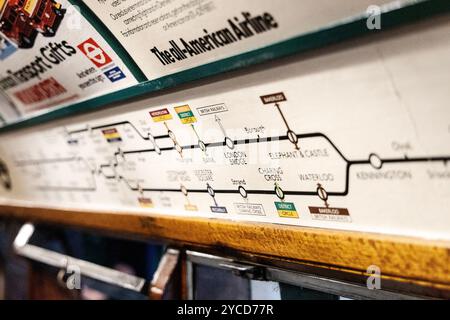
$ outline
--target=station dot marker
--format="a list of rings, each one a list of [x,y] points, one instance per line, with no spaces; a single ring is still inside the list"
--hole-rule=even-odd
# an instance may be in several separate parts
[[[207,186],[207,190],[209,194],[211,197],[215,197],[215,192],[213,188],[208,184]]]
[[[380,157],[376,154],[373,153],[369,156],[369,160],[370,164],[373,168],[378,170],[382,168],[383,164],[383,163]]]
[[[233,140],[228,137],[225,138],[225,143],[228,148],[232,150],[233,150],[235,145],[233,141]]]
[[[275,185],[275,192],[277,196],[280,200],[284,200],[285,196],[284,192],[281,188],[276,182]]]
[[[188,192],[185,186],[183,184],[181,187],[181,191],[185,197],[186,196],[188,195]]]
[[[243,186],[239,186],[238,190],[241,196],[245,199],[248,197],[248,194],[246,190]]]

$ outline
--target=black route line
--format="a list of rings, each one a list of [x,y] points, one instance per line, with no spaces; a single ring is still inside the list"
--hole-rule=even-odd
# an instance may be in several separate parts
[[[131,185],[129,180],[120,175],[109,176],[104,173],[102,168],[111,168],[112,165],[114,172],[118,164],[117,158],[120,154],[123,157],[130,154],[151,153],[157,151],[154,149],[145,149],[141,150],[119,151],[113,153],[116,161],[110,164],[101,164],[97,171],[91,168],[88,162],[80,157],[35,160],[17,161],[16,165],[20,167],[34,165],[75,161],[83,161],[90,170],[95,184],[95,174],[101,175],[108,180],[113,180],[122,181],[128,186],[131,191],[148,192],[181,192],[181,189],[171,189],[141,188],[137,181],[135,186]],[[296,135],[298,139],[317,138],[317,137],[324,138],[333,148],[346,163],[345,186],[344,191],[340,192],[336,191],[327,191],[328,196],[346,196],[349,192],[350,168],[357,165],[372,165],[370,158],[361,160],[348,160],[331,140],[324,133],[308,133]],[[418,157],[388,158],[384,159],[380,158],[375,154],[370,154],[376,156],[380,162],[381,166],[375,169],[379,170],[384,164],[399,163],[430,162],[437,162],[441,161],[447,164],[450,160],[450,156],[422,157]],[[235,140],[234,145],[242,145],[254,143],[281,141],[289,140],[289,136],[284,136]],[[42,189],[62,191],[97,191],[97,185],[91,188],[51,187],[37,187]],[[313,196],[317,195],[317,191],[282,191],[286,195],[300,195]],[[276,191],[272,190],[246,190],[247,194],[261,194],[274,195]],[[140,135],[143,139],[148,140],[140,134],[130,122],[125,121],[114,124],[99,126],[91,129],[97,129],[126,124],[130,124]],[[240,194],[239,189],[222,189],[213,191],[218,194]],[[227,145],[225,139],[224,141],[205,144],[207,148],[216,147],[223,147]],[[187,193],[208,193],[207,187],[203,189],[187,189]],[[198,144],[181,146],[182,150],[195,149],[200,149]],[[175,145],[172,147],[160,148],[160,152],[167,151],[176,151]],[[156,138],[169,138],[168,134],[167,136],[153,137]],[[83,129],[75,132],[84,132],[90,129]]]
[[[97,191],[97,186],[89,187],[68,187],[50,186],[37,186],[36,189],[42,191],[53,191],[72,192],[93,192]]]
[[[67,162],[80,161],[84,160],[83,158],[79,157],[66,157],[68,158],[64,158],[44,159],[40,159],[24,160],[16,161],[15,163],[17,168],[18,167],[23,167],[36,165],[47,164],[56,163]]]
[[[289,136],[285,135],[283,136],[269,137],[247,138],[248,139],[232,140],[235,145],[244,145],[248,144],[269,142],[284,141],[289,140]],[[312,138],[319,137],[324,138],[328,142],[344,161],[349,162],[337,147],[333,143],[327,136],[321,133],[310,133],[306,134],[299,134],[296,136],[300,139]],[[138,150],[134,150],[117,152],[114,155],[116,156],[120,154],[128,154],[149,153],[156,152],[156,149],[142,149]],[[224,141],[219,142],[205,143],[206,148],[222,147],[226,146],[226,142],[224,138]],[[201,149],[198,144],[193,144],[180,147],[184,150],[197,149]],[[175,146],[158,149],[161,151],[176,151]]]
[[[144,140],[150,140],[151,135],[152,136],[154,140],[163,139],[169,138],[169,135],[165,135],[153,136],[149,133],[145,136],[138,130],[134,124],[129,121],[120,121],[122,122],[118,122],[110,124],[88,127],[81,129],[69,131],[65,132],[69,135],[83,133],[91,131],[104,129],[112,127],[120,126],[125,125],[130,125],[137,134]]]
[[[22,168],[24,167],[36,165],[60,163],[71,162],[83,162],[85,166],[89,168],[92,176],[93,187],[81,187],[69,186],[71,187],[63,186],[36,186],[36,189],[43,191],[52,191],[75,192],[95,192],[97,189],[96,178],[95,180],[94,170],[90,166],[88,162],[82,157],[70,157],[66,158],[58,158],[50,159],[34,160],[16,161],[16,167]]]

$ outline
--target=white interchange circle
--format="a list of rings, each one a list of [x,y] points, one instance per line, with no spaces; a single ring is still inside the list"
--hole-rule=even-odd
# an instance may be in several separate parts
[[[198,143],[199,148],[204,152],[206,152],[206,148],[207,150],[205,143],[203,141],[199,140]]]
[[[228,148],[232,150],[233,150],[235,145],[233,141],[233,140],[228,137],[225,137],[225,143]]]
[[[213,188],[208,184],[207,186],[207,190],[210,196],[214,198],[215,196],[215,192]]]
[[[278,184],[275,184],[275,188],[274,189],[277,196],[280,200],[284,200],[285,196],[284,192]]]
[[[327,191],[321,186],[320,185],[317,189],[317,193],[320,199],[324,201],[327,201],[329,197]]]
[[[168,130],[168,134],[171,140],[175,143],[176,143],[176,138],[174,133],[172,132],[174,131]]]
[[[186,187],[183,185],[181,185],[181,191],[185,197],[186,196],[188,195],[188,191]]]
[[[383,161],[382,160],[377,154],[373,153],[369,155],[369,161],[372,167],[378,170],[380,170],[381,169],[383,165]]]
[[[175,141],[175,148],[177,152],[181,155],[182,155],[182,151],[183,151],[181,146],[177,143]]]
[[[246,190],[243,186],[239,186],[238,190],[241,196],[245,199],[248,197],[248,194]]]
[[[158,146],[154,137],[151,133],[148,133],[148,138],[149,140],[152,144],[154,148],[154,151],[159,155],[163,154],[162,153],[160,147]]]
[[[299,141],[298,137],[294,131],[290,130],[287,131],[287,136],[290,142],[296,145],[297,145],[298,141]]]

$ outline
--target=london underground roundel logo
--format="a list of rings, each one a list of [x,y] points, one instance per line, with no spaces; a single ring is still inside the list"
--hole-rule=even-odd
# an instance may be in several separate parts
[[[90,38],[85,41],[77,46],[81,52],[95,64],[95,66],[99,68],[104,66],[112,62],[112,60],[102,48],[98,45],[94,39]]]

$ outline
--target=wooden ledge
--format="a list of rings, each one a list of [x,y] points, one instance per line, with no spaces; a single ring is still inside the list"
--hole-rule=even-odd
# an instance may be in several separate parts
[[[224,248],[230,250],[309,264],[320,265],[326,268],[364,275],[369,266],[374,265],[380,267],[383,277],[450,292],[450,241],[430,241],[414,238],[392,236],[376,234],[268,224],[237,222],[221,220],[190,218],[152,214],[145,215],[102,212],[71,211],[55,209],[0,205],[0,217],[10,217],[27,221],[37,221],[93,229],[99,229],[110,232],[141,236],[154,239],[160,239],[178,245],[194,245],[204,247]]]

